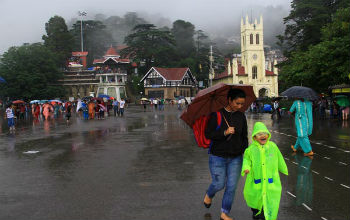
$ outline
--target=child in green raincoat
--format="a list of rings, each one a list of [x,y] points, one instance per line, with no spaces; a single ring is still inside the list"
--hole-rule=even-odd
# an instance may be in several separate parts
[[[288,176],[288,170],[283,157],[278,147],[274,142],[270,141],[271,135],[266,126],[261,122],[256,122],[252,133],[253,143],[245,150],[241,174],[243,175],[247,174],[244,190],[244,197],[248,205],[252,210],[254,219],[276,220],[278,212],[282,188],[279,173],[280,172]]]

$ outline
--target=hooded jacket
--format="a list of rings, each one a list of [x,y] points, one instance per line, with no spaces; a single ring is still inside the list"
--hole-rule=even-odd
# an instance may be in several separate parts
[[[279,175],[280,172],[288,176],[288,170],[286,164],[282,155],[276,144],[270,140],[271,134],[262,122],[255,123],[252,135],[253,141],[251,145],[245,150],[241,175],[245,176],[244,170],[248,170],[250,171],[247,175],[244,188],[244,197],[249,207],[260,210],[259,214],[263,207],[265,218],[267,220],[276,220],[278,212],[282,188]],[[258,141],[254,140],[254,136],[260,132],[264,132],[268,133],[268,139],[265,145],[261,145]]]

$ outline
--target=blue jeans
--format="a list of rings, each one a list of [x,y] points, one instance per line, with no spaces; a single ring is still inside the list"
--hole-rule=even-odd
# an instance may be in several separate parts
[[[211,198],[213,198],[217,192],[225,188],[225,190],[222,201],[222,205],[221,212],[228,214],[230,212],[235,194],[236,189],[238,181],[240,176],[242,165],[242,156],[238,156],[234,158],[224,158],[212,155],[210,155],[209,160],[209,168],[211,174],[212,182],[207,191],[207,195]]]

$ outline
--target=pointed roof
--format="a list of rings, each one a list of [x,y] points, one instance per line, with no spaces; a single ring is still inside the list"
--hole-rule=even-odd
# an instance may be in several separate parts
[[[155,70],[159,73],[167,80],[182,80],[185,74],[189,68],[164,68],[154,67]]]
[[[112,45],[107,51],[105,55],[106,56],[112,57],[116,56],[120,56],[114,48]]]
[[[153,70],[155,71],[162,76],[165,80],[170,81],[179,81],[183,80],[184,77],[186,73],[187,73],[194,83],[196,83],[196,79],[195,78],[188,67],[182,68],[168,68],[152,67],[140,81],[140,82],[144,81]]]
[[[109,60],[111,60],[115,62],[116,63],[130,63],[130,59],[124,59],[120,58],[120,54],[117,51],[112,45],[107,51],[105,54],[102,59],[94,59],[93,64],[102,64]]]

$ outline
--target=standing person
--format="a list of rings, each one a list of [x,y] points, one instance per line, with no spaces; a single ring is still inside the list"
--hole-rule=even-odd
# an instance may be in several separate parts
[[[39,118],[40,112],[40,105],[39,104],[35,104],[34,109],[34,116],[37,120]]]
[[[321,119],[325,119],[326,118],[326,114],[325,111],[327,107],[327,101],[326,99],[322,97],[322,98],[319,103],[319,107],[320,117]]]
[[[82,103],[82,107],[81,108],[83,112],[83,116],[84,120],[88,120],[89,118],[88,106],[86,102],[86,101],[85,99]]]
[[[144,112],[146,112],[147,104],[147,102],[143,100],[141,100],[142,106],[143,104]]]
[[[48,119],[50,115],[50,110],[52,113],[53,109],[52,107],[47,101],[43,106],[43,114],[45,118],[45,120],[49,120]]]
[[[65,115],[67,123],[69,123],[70,118],[71,116],[72,108],[72,104],[71,103],[67,103],[65,104],[66,108],[66,115]]]
[[[182,99],[179,99],[178,102],[178,110],[181,110],[182,108]]]
[[[59,114],[60,107],[58,103],[59,102],[55,102],[54,107],[54,118],[58,118]]]
[[[156,111],[158,107],[158,98],[156,98],[153,100],[155,109]]]
[[[12,109],[11,105],[8,105],[5,111],[5,119],[7,119],[8,123],[8,125],[10,132],[15,130],[15,124],[14,119],[15,117],[13,107]]]
[[[115,116],[118,114],[119,117],[119,108],[118,107],[119,103],[117,99],[115,99],[112,104],[113,105],[114,115]]]
[[[111,100],[108,100],[106,104],[107,109],[107,113],[109,117],[110,115],[110,110],[113,108]]]
[[[273,119],[274,115],[277,114],[277,119],[280,119],[281,117],[280,113],[280,109],[278,100],[275,100],[273,104],[273,113],[272,111],[271,119]]]
[[[271,134],[262,122],[256,122],[252,134],[253,143],[245,150],[241,175],[243,176],[247,173],[244,189],[244,197],[248,206],[250,207],[253,213],[253,219],[257,219],[276,220],[278,212],[282,189],[279,173],[280,172],[288,176],[288,170],[282,154],[276,144],[270,140]]]
[[[121,100],[119,103],[119,108],[120,116],[122,117],[124,113],[125,101],[122,97]]]
[[[297,132],[297,139],[295,145],[290,146],[295,153],[299,147],[300,145],[304,152],[304,156],[313,156],[314,153],[313,153],[311,145],[308,136],[312,135],[313,124],[312,107],[312,103],[309,101],[302,98],[297,99],[299,100],[294,101],[292,106],[289,111],[290,112],[295,112],[295,124]]]
[[[94,110],[95,112],[95,103],[91,101],[88,103],[88,107],[89,119],[94,119],[95,114]]]
[[[246,94],[241,89],[230,89],[227,95],[228,105],[219,111],[224,121],[218,128],[217,121],[217,114],[212,114],[208,122],[205,132],[205,138],[213,140],[209,152],[209,167],[212,179],[212,181],[204,197],[204,205],[208,208],[211,206],[212,200],[217,192],[225,188],[222,202],[220,219],[227,220],[233,220],[228,215],[231,209],[234,198],[235,192],[240,175],[242,166],[242,154],[248,145],[247,130],[247,122],[244,113],[238,111],[245,103]]]
[[[348,106],[346,107],[344,107],[342,111],[342,119],[344,120],[348,120],[348,116],[350,111],[350,107]]]
[[[24,118],[26,110],[25,104],[21,104],[19,108],[20,114],[19,112],[19,117],[20,119],[24,119],[25,117]]]

